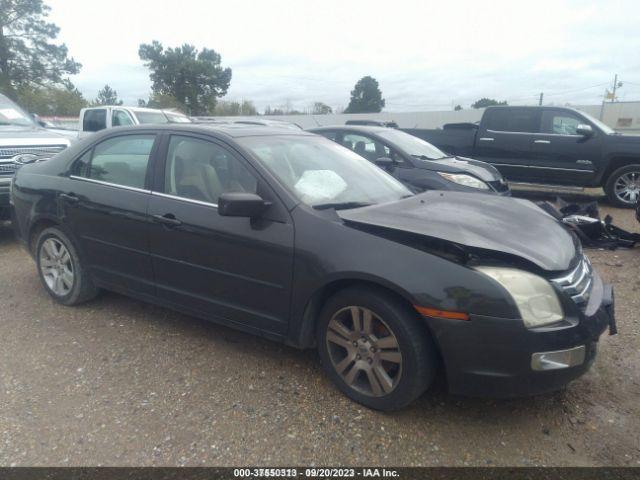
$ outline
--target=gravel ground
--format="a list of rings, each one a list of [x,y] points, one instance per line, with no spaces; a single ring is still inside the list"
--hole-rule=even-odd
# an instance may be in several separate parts
[[[501,401],[450,396],[439,386],[402,412],[386,415],[363,408],[339,394],[321,372],[315,352],[303,352],[108,292],[82,307],[66,308],[53,303],[40,285],[32,260],[15,242],[9,228],[0,228],[0,339],[0,465],[339,465],[555,465],[640,465],[640,294],[640,250],[592,251],[589,256],[604,278],[615,285],[619,336],[602,336],[599,357],[591,371],[562,392],[530,398]],[[623,228],[640,231],[631,211],[603,208]]]

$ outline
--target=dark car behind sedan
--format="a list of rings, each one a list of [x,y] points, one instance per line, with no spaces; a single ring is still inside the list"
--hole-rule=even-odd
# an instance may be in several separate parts
[[[424,140],[396,129],[372,126],[359,126],[347,125],[312,128],[308,131],[322,135],[348,148],[381,167],[415,192],[422,192],[428,190],[447,190],[469,192],[490,193],[508,196],[511,192],[507,183],[496,168],[487,163],[467,158],[449,156]]]
[[[356,154],[323,137],[300,131],[243,126],[211,127],[187,124],[109,129],[86,138],[50,160],[23,166],[14,179],[11,198],[14,227],[20,240],[33,255],[43,287],[59,304],[74,305],[92,299],[100,289],[112,290],[302,348],[316,347],[328,376],[347,396],[372,408],[390,410],[410,403],[429,387],[438,368],[444,370],[451,392],[501,396],[531,394],[557,389],[586,372],[595,358],[597,340],[608,325],[613,326],[613,295],[583,255],[577,240],[562,224],[528,201],[458,192],[428,192],[415,195],[394,178]]]

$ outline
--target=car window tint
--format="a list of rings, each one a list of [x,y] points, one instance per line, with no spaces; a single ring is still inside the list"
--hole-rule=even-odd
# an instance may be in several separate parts
[[[566,112],[558,112],[548,111],[544,113],[543,121],[544,127],[544,132],[547,133],[562,135],[577,135],[577,128],[582,122],[578,117]]]
[[[106,128],[106,122],[107,114],[106,109],[94,109],[85,111],[83,119],[83,131],[88,132],[95,132]]]
[[[86,177],[97,180],[120,185],[140,188],[144,188],[148,162],[156,135],[129,135],[111,138],[95,146]]]
[[[483,121],[485,128],[489,130],[508,132],[540,133],[540,110],[532,109],[504,108],[494,108],[486,111]]]
[[[356,153],[372,162],[381,157],[389,157],[391,154],[389,148],[367,136],[355,134],[344,134],[342,144]]]
[[[216,204],[221,193],[238,192],[257,193],[257,182],[255,176],[251,174],[245,166],[227,150],[219,145],[208,141],[195,138],[175,135],[171,137],[167,155],[165,170],[165,193],[173,195]]]
[[[112,117],[112,126],[120,126],[133,125],[133,122],[130,117],[125,111],[119,110],[114,110]]]

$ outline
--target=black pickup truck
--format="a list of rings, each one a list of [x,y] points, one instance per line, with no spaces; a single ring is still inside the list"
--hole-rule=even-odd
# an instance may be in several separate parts
[[[589,187],[603,187],[611,203],[618,206],[633,207],[640,198],[640,136],[619,134],[598,120],[578,110],[561,107],[503,107],[487,107],[479,124],[449,124],[438,130],[410,129],[406,131],[426,140],[453,155],[471,157],[494,164],[509,181],[542,184]]]

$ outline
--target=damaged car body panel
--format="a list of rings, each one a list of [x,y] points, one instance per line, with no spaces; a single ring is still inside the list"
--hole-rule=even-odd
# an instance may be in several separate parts
[[[528,261],[545,271],[565,271],[576,261],[577,240],[568,230],[559,227],[557,220],[527,200],[510,199],[494,196],[478,201],[477,195],[457,192],[427,192],[422,194],[396,202],[359,209],[341,210],[338,215],[348,223],[371,226],[411,233],[477,249],[508,254]]]

